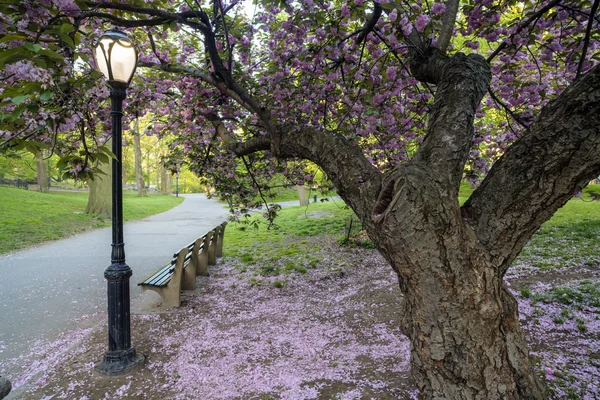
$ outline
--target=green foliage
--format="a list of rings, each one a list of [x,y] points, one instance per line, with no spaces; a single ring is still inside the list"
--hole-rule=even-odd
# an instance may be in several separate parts
[[[80,232],[92,229],[105,227],[110,225],[110,221],[102,218],[84,213],[87,202],[87,193],[79,192],[58,192],[42,193],[20,189],[0,187],[0,247],[0,254],[19,249],[50,240],[56,240]],[[159,195],[144,197],[139,197],[132,193],[125,193],[124,198],[124,221],[139,219],[168,210],[180,203],[184,199],[171,196]]]

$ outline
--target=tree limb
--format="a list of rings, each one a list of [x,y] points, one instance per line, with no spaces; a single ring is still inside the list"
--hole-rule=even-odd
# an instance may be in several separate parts
[[[428,124],[426,136],[411,162],[419,164],[431,171],[438,171],[438,175],[452,192],[458,193],[460,183],[474,133],[473,123],[477,108],[488,87],[491,77],[489,66],[483,57],[474,54],[467,56],[459,53],[450,58],[440,74],[440,78]]]
[[[108,13],[101,12],[97,11],[87,11],[89,12],[84,12],[79,15],[80,18],[99,18],[110,21],[117,26],[129,28],[140,27],[156,26],[161,25],[169,21],[168,19],[159,18],[157,19],[130,20],[123,19]]]
[[[226,86],[223,82],[218,80],[213,76],[207,73],[197,69],[182,67],[170,64],[158,64],[147,62],[138,62],[138,67],[143,67],[161,70],[167,72],[181,74],[195,77],[216,88],[222,93],[235,101],[248,111],[254,112],[254,106],[245,102],[238,94]]]
[[[361,43],[374,28],[382,14],[382,7],[378,2],[374,2],[374,9],[372,14],[370,18],[366,21],[364,26],[360,30],[360,34],[356,39],[356,43]]]
[[[446,8],[443,19],[441,32],[436,46],[439,50],[445,53],[449,45],[454,33],[454,29],[458,12],[459,4],[459,0],[446,0]]]
[[[521,138],[514,143],[495,164],[485,179],[462,208],[463,216],[473,228],[483,246],[487,247],[501,274],[505,273],[512,260],[537,229],[576,193],[600,173],[600,66],[597,66],[572,84],[556,99],[543,108],[542,112]]]
[[[594,20],[593,17],[596,13],[600,4],[600,0],[595,0],[592,9],[591,13],[586,30],[583,47],[581,57],[579,62],[575,79],[579,78],[582,72],[583,66],[585,62],[586,55],[589,44],[592,29]]]

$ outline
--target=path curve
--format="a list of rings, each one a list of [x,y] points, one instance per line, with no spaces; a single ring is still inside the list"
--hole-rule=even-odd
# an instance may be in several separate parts
[[[0,359],[7,360],[26,354],[37,340],[53,340],[60,333],[79,326],[84,316],[100,312],[104,313],[107,308],[107,289],[103,274],[110,263],[111,228],[103,228],[28,249],[0,256]],[[178,250],[227,219],[229,210],[216,201],[207,199],[203,194],[182,195],[185,199],[180,205],[166,212],[137,221],[125,223],[124,228],[126,262],[132,269],[131,286],[132,307],[141,291],[136,284],[169,260]]]

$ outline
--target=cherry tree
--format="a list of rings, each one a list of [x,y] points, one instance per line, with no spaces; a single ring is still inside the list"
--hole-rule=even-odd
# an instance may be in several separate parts
[[[287,174],[295,184],[312,180],[302,160],[313,162],[331,179],[338,192],[359,217],[373,242],[395,271],[405,300],[399,304],[402,330],[411,340],[411,370],[423,398],[454,399],[541,399],[545,392],[535,373],[519,323],[517,303],[502,281],[513,260],[542,223],[600,172],[600,38],[598,0],[364,1],[259,1],[249,13],[243,1],[190,1],[142,0],[114,2],[43,0],[5,2],[0,8],[3,37],[1,50],[3,115],[0,134],[9,145],[44,139],[48,127],[68,132],[76,114],[58,99],[76,99],[66,87],[90,75],[88,90],[103,90],[90,67],[89,47],[99,31],[111,24],[128,31],[143,51],[136,106],[153,113],[152,134],[177,133],[177,145],[195,171],[211,180],[218,191],[252,196],[249,186],[257,187],[273,173]],[[464,178],[479,185],[465,204],[459,205],[458,190]],[[55,113],[40,123],[46,108]]]

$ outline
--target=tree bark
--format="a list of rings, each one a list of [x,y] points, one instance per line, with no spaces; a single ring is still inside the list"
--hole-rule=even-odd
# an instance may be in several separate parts
[[[488,247],[503,275],[516,256],[542,223],[546,221],[576,193],[597,176],[600,170],[600,64],[590,71],[564,91],[560,96],[545,107],[525,134],[513,144],[495,164],[482,183],[463,207],[463,217],[467,219],[484,245]]]
[[[43,153],[40,149],[35,155],[36,161],[36,170],[37,176],[38,190],[45,193],[49,192],[49,183],[47,171],[47,167],[46,163],[43,158]]]
[[[147,192],[145,186],[142,169],[142,156],[141,143],[139,131],[139,119],[136,117],[133,132],[134,154],[135,173],[136,179],[136,184],[137,188],[138,196],[147,196]]]
[[[397,273],[404,300],[400,323],[403,331],[411,340],[411,371],[424,399],[542,399],[543,389],[538,383],[528,356],[527,345],[519,326],[517,303],[504,286],[496,268],[470,226],[463,221],[457,201],[444,196],[446,189],[436,182],[436,177],[419,166],[411,166],[401,171],[397,194],[384,219],[367,223],[367,231]]]
[[[112,213],[112,167],[110,162],[105,164],[101,164],[100,167],[102,174],[95,174],[94,179],[89,181],[88,184],[89,190],[88,201],[85,212],[88,214],[96,214],[106,218],[110,218]],[[106,146],[110,148],[112,139],[106,142]]]

